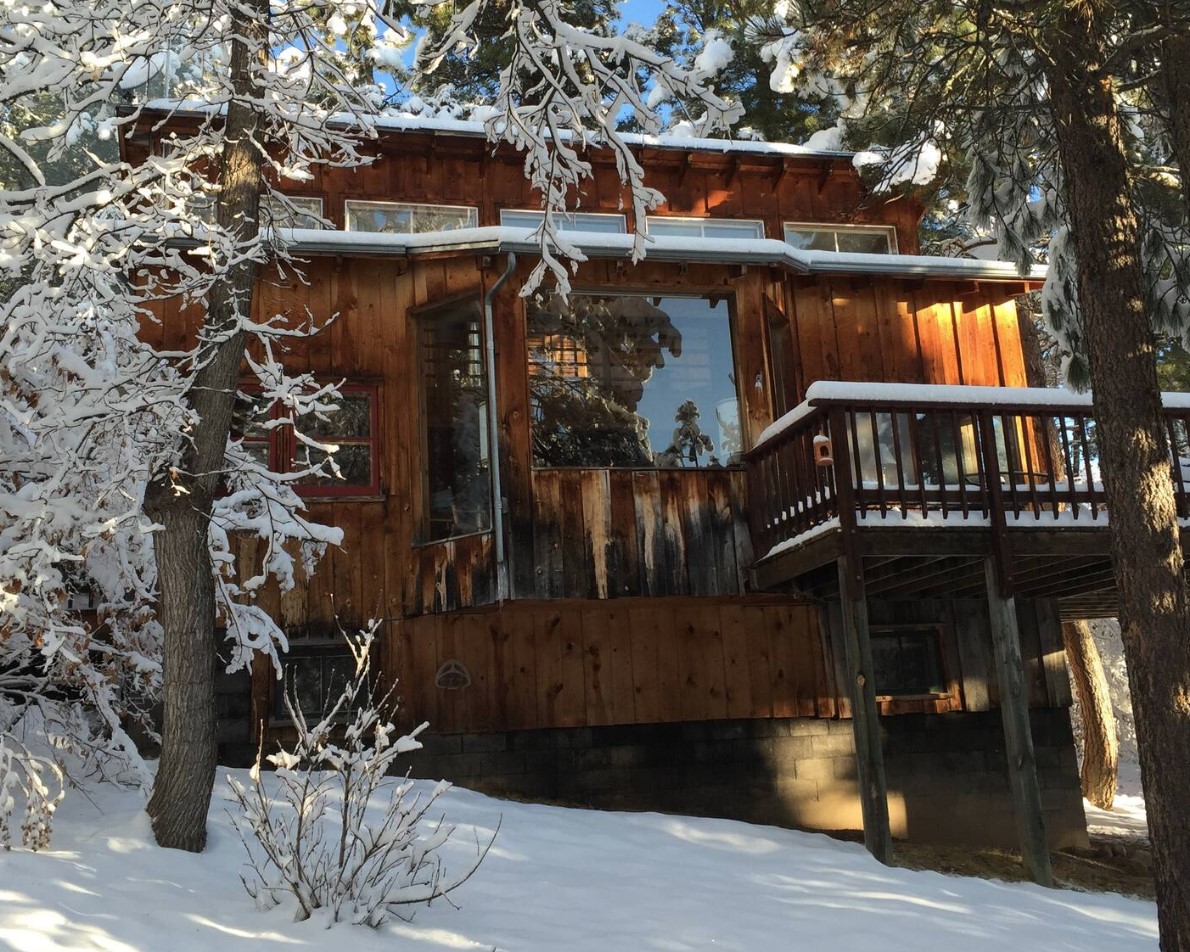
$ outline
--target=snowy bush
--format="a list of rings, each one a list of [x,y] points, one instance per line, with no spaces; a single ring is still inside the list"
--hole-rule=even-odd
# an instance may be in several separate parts
[[[13,815],[23,803],[24,818],[21,824],[21,841],[23,846],[34,851],[49,847],[55,809],[63,797],[64,779],[61,769],[49,759],[37,756],[17,740],[7,735],[0,735],[0,845],[6,850],[11,848]]]
[[[263,758],[275,768],[272,781],[262,774],[262,756],[259,752],[248,785],[228,776],[233,797],[243,814],[231,817],[248,853],[248,873],[241,877],[249,894],[263,908],[275,907],[287,893],[297,899],[299,921],[325,909],[330,922],[345,921],[376,927],[408,905],[425,904],[454,890],[472,875],[491,846],[477,843],[474,860],[455,878],[447,876],[439,851],[455,831],[441,819],[429,820],[426,815],[450,785],[441,781],[426,798],[415,792],[411,780],[388,777],[399,756],[422,747],[416,738],[428,725],[424,723],[407,735],[400,735],[386,716],[392,709],[392,690],[377,700],[373,694],[370,655],[377,623],[354,637],[345,635],[356,666],[341,695],[314,725],[309,725],[293,695],[286,693],[284,702],[298,734],[294,747]],[[369,823],[368,810],[374,798],[385,804]]]

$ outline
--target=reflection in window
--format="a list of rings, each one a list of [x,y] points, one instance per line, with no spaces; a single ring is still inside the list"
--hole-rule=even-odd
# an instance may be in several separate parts
[[[299,642],[283,658],[283,678],[274,693],[273,716],[278,719],[285,719],[289,717],[285,702],[286,695],[294,706],[307,720],[320,719],[341,696],[345,687],[355,675],[355,659],[342,643],[319,645],[304,645]],[[346,719],[354,709],[367,702],[363,695],[357,697],[352,708],[341,710],[337,718]]]
[[[868,489],[899,485],[902,477],[906,487],[981,489],[985,481],[981,458],[981,437],[977,420],[969,413],[942,409],[912,414],[883,411],[856,412],[846,438],[852,451],[853,485]],[[1000,418],[994,418],[992,426],[1001,483],[1011,476],[1019,480],[1024,478],[1019,447],[1019,434],[1010,430],[1006,435]]]
[[[764,229],[763,222],[755,220],[742,220],[653,216],[646,216],[646,229],[648,234],[656,236],[692,237],[743,239],[764,239]]]
[[[741,447],[738,402],[734,379],[728,302],[703,298],[572,295],[565,301],[555,298],[542,305],[528,305],[528,343],[534,465],[541,467],[586,466],[590,467],[697,468],[735,462]]]
[[[358,201],[349,200],[345,202],[345,225],[347,230],[391,234],[408,234],[434,232],[476,227],[478,219],[477,209],[473,207],[402,203]]]
[[[577,213],[556,214],[552,217],[556,231],[567,231],[626,234],[626,221],[624,215],[597,213]],[[544,220],[544,213],[540,211],[503,209],[500,212],[500,224],[506,227],[529,228],[539,228]]]
[[[787,223],[784,227],[784,237],[786,243],[800,250],[841,252],[848,253],[887,254],[896,252],[895,230],[884,226],[830,226],[796,223]]]
[[[939,694],[947,693],[940,651],[940,631],[932,626],[896,628],[871,628],[871,641],[874,683],[877,695],[893,696]]]
[[[278,228],[323,229],[323,204],[321,198],[314,197],[269,195],[261,198],[261,225]]]
[[[295,473],[323,464],[321,475],[305,476],[295,483],[302,495],[371,495],[380,492],[377,446],[377,388],[369,386],[344,383],[336,400],[321,400],[322,409],[299,416],[297,431],[288,422],[288,413],[279,405],[271,405],[257,392],[239,392],[233,413],[232,434],[241,441],[243,448],[263,465],[278,473]],[[286,419],[283,425],[269,425],[269,420]]]
[[[487,420],[487,387],[478,304],[468,301],[423,314],[421,319],[420,336],[423,407],[426,429],[428,523],[427,536],[431,541],[489,528],[491,498]]]

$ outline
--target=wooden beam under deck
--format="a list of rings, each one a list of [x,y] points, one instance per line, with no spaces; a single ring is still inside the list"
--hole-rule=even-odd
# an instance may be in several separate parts
[[[868,593],[886,598],[923,597],[982,597],[984,586],[982,560],[992,551],[992,531],[984,526],[903,526],[859,524],[856,545],[863,564]],[[1005,531],[1007,555],[1012,564],[1012,592],[1025,598],[1057,598],[1063,620],[1114,616],[1116,595],[1107,524],[1085,527],[1055,527],[1009,526]],[[762,591],[795,592],[825,601],[839,597],[838,578],[833,565],[842,550],[842,533],[838,528],[818,533],[804,545],[791,547],[759,562],[752,569],[753,588]],[[1190,553],[1190,529],[1182,530],[1183,549]]]

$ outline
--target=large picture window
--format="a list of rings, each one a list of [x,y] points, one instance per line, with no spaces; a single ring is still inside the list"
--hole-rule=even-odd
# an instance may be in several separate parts
[[[298,492],[307,496],[354,495],[375,495],[379,493],[378,408],[376,387],[356,384],[343,384],[337,401],[324,409],[298,417],[297,433],[292,425],[268,425],[267,421],[285,416],[281,406],[269,406],[258,394],[244,393],[238,401],[232,428],[247,451],[276,473],[300,472],[323,462],[322,475],[303,478],[297,484]]]
[[[571,294],[565,302],[558,298],[528,306],[527,327],[534,465],[542,467],[698,468],[733,463],[742,449],[728,301],[718,298]]]
[[[491,491],[487,413],[487,382],[482,341],[480,307],[471,299],[422,312],[419,316],[420,360],[425,431],[427,519],[424,534],[427,542],[490,528]]]

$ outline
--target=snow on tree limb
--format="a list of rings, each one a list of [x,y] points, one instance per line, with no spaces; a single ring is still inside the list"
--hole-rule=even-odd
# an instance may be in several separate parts
[[[642,227],[647,213],[663,202],[663,196],[644,182],[644,171],[621,130],[625,117],[631,117],[646,134],[657,134],[662,125],[651,90],[660,87],[679,97],[701,103],[706,111],[698,119],[698,134],[726,132],[742,113],[741,107],[720,97],[707,82],[708,70],[688,68],[625,36],[609,36],[571,24],[565,5],[557,0],[515,0],[508,12],[508,27],[503,39],[511,41],[511,57],[500,73],[500,90],[483,119],[490,141],[507,143],[525,153],[525,175],[540,197],[545,219],[539,231],[542,259],[521,292],[532,294],[548,272],[563,293],[569,291],[569,275],[560,258],[570,259],[572,271],[585,256],[556,228],[555,217],[581,208],[583,183],[592,173],[584,154],[588,147],[602,146],[612,150],[620,178],[628,190],[637,226],[632,260],[645,256],[646,238]],[[431,74],[451,52],[473,53],[479,44],[475,27],[490,0],[474,0],[453,15],[450,26],[440,43],[420,53],[420,69]]]

